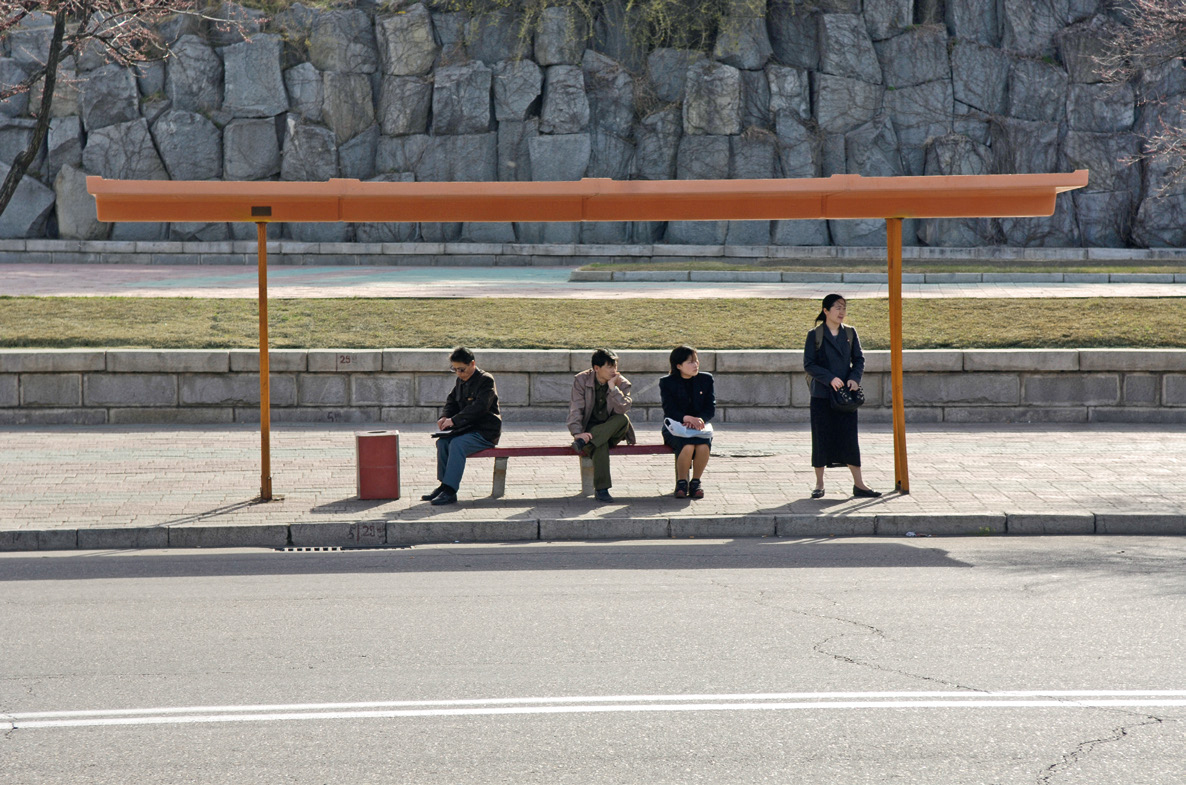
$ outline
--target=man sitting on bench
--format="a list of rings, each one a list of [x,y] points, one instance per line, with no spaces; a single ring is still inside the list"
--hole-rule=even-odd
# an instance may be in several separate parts
[[[618,372],[618,357],[608,349],[597,349],[592,356],[591,368],[575,375],[571,396],[567,425],[574,438],[572,446],[577,453],[591,457],[594,469],[594,486],[596,500],[603,502],[612,502],[609,449],[625,438],[628,444],[636,443],[636,436],[627,414],[632,405],[630,394],[631,383]]]
[[[431,494],[425,494],[421,498],[437,506],[455,503],[468,455],[497,445],[501,431],[501,421],[496,385],[492,375],[477,368],[474,354],[465,347],[457,347],[450,355],[451,370],[457,377],[453,390],[448,394],[442,417],[437,422],[437,429],[449,432],[439,437],[437,445],[437,472],[440,485]]]

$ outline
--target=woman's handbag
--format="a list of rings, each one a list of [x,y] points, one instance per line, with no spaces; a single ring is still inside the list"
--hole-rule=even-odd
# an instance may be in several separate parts
[[[711,423],[706,423],[703,429],[698,430],[690,428],[670,418],[665,418],[664,425],[671,434],[677,437],[684,438],[704,438],[711,440],[713,436],[713,431]]]
[[[838,389],[831,389],[830,394],[831,408],[836,411],[845,412],[854,412],[866,401],[862,388],[850,389],[846,385]]]

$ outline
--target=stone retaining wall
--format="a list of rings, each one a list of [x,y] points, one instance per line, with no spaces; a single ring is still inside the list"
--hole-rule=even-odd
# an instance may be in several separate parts
[[[948,350],[906,351],[904,358],[908,422],[1186,422],[1186,350],[1071,349],[1067,350]],[[258,353],[251,350],[0,350],[0,425],[258,423]],[[278,350],[271,352],[273,420],[289,422],[434,422],[454,378],[448,372],[447,349],[324,350]],[[715,374],[719,422],[807,422],[809,400],[798,350],[702,351],[702,370]],[[496,374],[505,421],[564,421],[573,374],[588,367],[590,352],[560,350],[477,350],[479,366]],[[622,351],[621,370],[634,382],[634,420],[656,422],[662,419],[657,380],[666,370],[667,351]],[[870,422],[890,420],[889,353],[869,350],[864,381],[868,403],[861,416]]]
[[[1091,170],[1089,185],[1061,197],[1049,218],[923,219],[904,222],[903,242],[929,246],[1161,247],[1186,245],[1186,186],[1171,177],[1173,160],[1131,161],[1160,128],[1177,127],[1186,95],[1186,69],[1179,58],[1148,69],[1128,84],[1103,84],[1094,64],[1127,22],[1121,6],[1097,0],[802,1],[778,0],[702,4],[708,37],[702,51],[647,47],[629,32],[649,27],[641,5],[624,0],[552,5],[531,20],[516,5],[471,17],[449,3],[342,0],[322,9],[294,3],[270,15],[226,2],[210,12],[242,21],[249,39],[204,17],[174,15],[157,26],[171,55],[131,70],[110,62],[96,46],[63,59],[47,138],[0,222],[0,237],[141,240],[250,239],[253,226],[197,222],[107,224],[99,221],[84,182],[88,173],[116,179],[324,181],[333,178],[403,182],[811,178],[845,173],[871,177]],[[686,244],[868,246],[885,236],[881,220],[645,222],[284,224],[283,237],[306,241],[661,242]],[[52,19],[36,12],[0,38],[0,84],[19,84],[38,70],[48,53]],[[30,142],[38,103],[20,94],[0,103],[0,171]],[[695,6],[667,3],[674,12]]]

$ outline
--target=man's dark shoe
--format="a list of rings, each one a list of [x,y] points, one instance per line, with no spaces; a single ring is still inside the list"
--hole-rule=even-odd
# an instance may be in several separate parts
[[[588,443],[584,439],[576,438],[572,443],[572,448],[576,453],[581,454],[583,453]]]
[[[615,501],[608,489],[595,489],[595,499],[601,502],[611,502]]]
[[[430,503],[435,506],[439,506],[457,503],[457,498],[456,494],[446,490],[442,490],[440,494],[433,498]]]
[[[441,494],[444,490],[443,485],[439,485],[436,489],[434,489],[431,493],[422,495],[420,498],[425,501],[431,501]]]
[[[853,487],[853,496],[861,498],[877,498],[883,494],[868,488],[862,489],[855,485]]]

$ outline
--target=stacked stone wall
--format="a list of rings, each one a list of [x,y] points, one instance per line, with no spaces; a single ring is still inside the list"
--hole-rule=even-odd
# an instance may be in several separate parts
[[[1103,1],[921,0],[736,2],[709,53],[665,48],[641,51],[625,33],[624,0],[606,0],[590,29],[569,6],[549,7],[526,38],[510,11],[471,17],[430,2],[360,3],[322,11],[297,4],[269,19],[227,3],[220,13],[244,21],[250,40],[192,17],[176,17],[162,27],[174,55],[131,72],[89,53],[65,63],[46,148],[0,220],[0,237],[136,241],[223,241],[255,237],[249,224],[101,224],[85,191],[86,174],[128,179],[324,180],[335,177],[393,181],[754,178],[973,174],[1091,170],[1089,187],[1061,198],[1049,219],[908,220],[904,242],[931,246],[1186,247],[1186,184],[1169,185],[1167,162],[1128,163],[1142,148],[1142,135],[1180,117],[1186,102],[1186,70],[1180,60],[1125,86],[1100,84],[1091,61],[1119,22]],[[569,224],[411,223],[273,225],[272,236],[306,242],[734,245],[739,246],[883,246],[885,228],[877,221],[722,221]],[[45,51],[48,21],[37,17],[3,37],[0,82],[17,83]],[[31,134],[35,94],[0,103],[0,163],[9,164]]]
[[[1107,422],[1186,422],[1186,350],[941,350],[904,352],[906,420],[919,423]],[[0,425],[205,424],[259,422],[259,353],[249,350],[78,350],[0,350]],[[455,377],[446,372],[448,349],[322,350],[274,350],[270,353],[272,418],[278,422],[333,423],[431,423],[437,419]],[[806,423],[809,419],[809,396],[799,351],[705,351],[700,354],[702,370],[715,374],[719,422]],[[496,375],[504,421],[554,422],[562,430],[574,374],[588,367],[589,353],[560,350],[478,350],[479,366]],[[667,351],[622,351],[622,371],[633,381],[634,420],[657,428],[662,418],[657,381],[667,370]],[[888,351],[866,352],[864,422],[889,422],[891,400]]]

